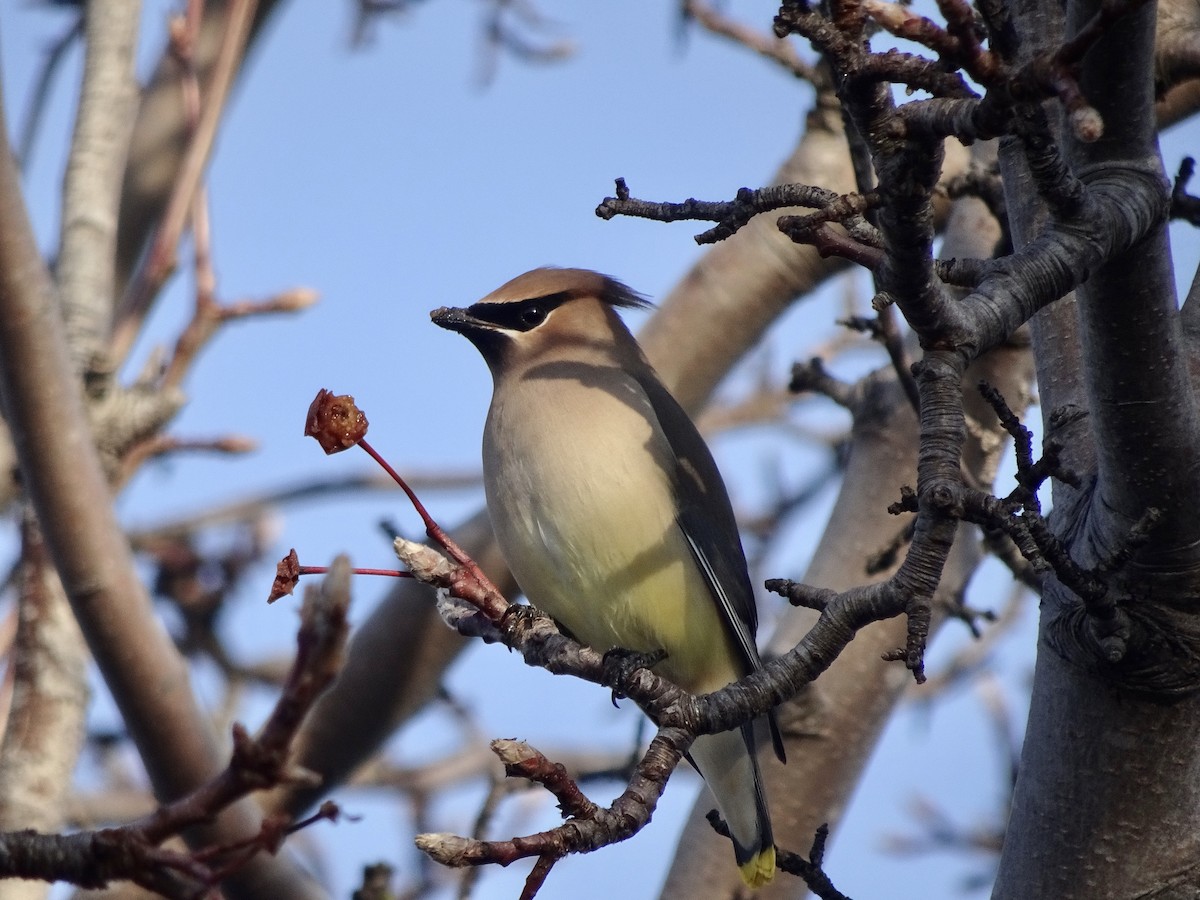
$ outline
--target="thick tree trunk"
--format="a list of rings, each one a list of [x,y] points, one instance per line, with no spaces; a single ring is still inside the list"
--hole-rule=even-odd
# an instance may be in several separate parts
[[[1016,789],[994,896],[998,898],[1058,897],[1069,898],[1194,897],[1200,889],[1200,741],[1200,700],[1196,693],[1198,634],[1194,604],[1199,562],[1195,549],[1195,415],[1171,278],[1164,223],[1136,249],[1108,263],[1068,300],[1034,318],[1048,435],[1065,441],[1069,465],[1085,477],[1077,491],[1055,483],[1055,528],[1081,566],[1103,564],[1128,541],[1131,525],[1153,507],[1159,523],[1125,563],[1105,573],[1106,601],[1114,606],[1102,615],[1057,581],[1049,582],[1044,599],[1031,707]],[[1103,140],[1087,146],[1063,137],[1076,172],[1093,185],[1101,178],[1135,177],[1157,166],[1150,87],[1154,9],[1149,5],[1123,19],[1086,57],[1080,84],[1106,123]],[[1035,237],[1036,208],[1009,185],[1018,245]],[[1045,24],[1055,14],[1051,3],[1045,11],[1022,10],[1021,29],[1052,47],[1056,29]],[[1076,33],[1099,6],[1080,2],[1067,7],[1067,33]],[[1084,417],[1054,415],[1066,403],[1087,406]]]

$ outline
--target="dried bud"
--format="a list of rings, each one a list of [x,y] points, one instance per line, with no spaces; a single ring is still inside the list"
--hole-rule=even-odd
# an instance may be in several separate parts
[[[337,453],[355,445],[366,435],[368,424],[366,417],[357,407],[351,395],[335,395],[327,389],[321,389],[308,409],[304,435],[313,437],[327,454]]]
[[[292,594],[298,582],[300,574],[300,567],[296,551],[294,547],[277,565],[277,572],[268,599],[269,604],[284,596]]]

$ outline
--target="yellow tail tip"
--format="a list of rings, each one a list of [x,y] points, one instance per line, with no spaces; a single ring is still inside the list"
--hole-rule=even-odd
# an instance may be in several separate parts
[[[772,846],[764,849],[747,861],[739,866],[741,876],[745,884],[751,888],[758,888],[764,886],[773,879],[776,867],[776,849]]]

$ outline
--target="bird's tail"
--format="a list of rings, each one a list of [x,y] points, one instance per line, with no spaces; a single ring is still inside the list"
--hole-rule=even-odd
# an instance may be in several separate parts
[[[698,737],[691,746],[689,755],[715,797],[721,814],[728,826],[734,847],[735,857],[744,882],[752,888],[761,887],[774,877],[776,859],[772,830],[760,771],[755,751],[756,745],[752,724],[748,724],[734,731]]]

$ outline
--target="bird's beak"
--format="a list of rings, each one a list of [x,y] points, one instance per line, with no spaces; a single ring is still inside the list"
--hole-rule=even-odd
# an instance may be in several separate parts
[[[439,326],[446,329],[464,334],[486,330],[493,330],[491,325],[471,315],[467,310],[460,308],[441,307],[430,312],[430,316],[432,321]]]

